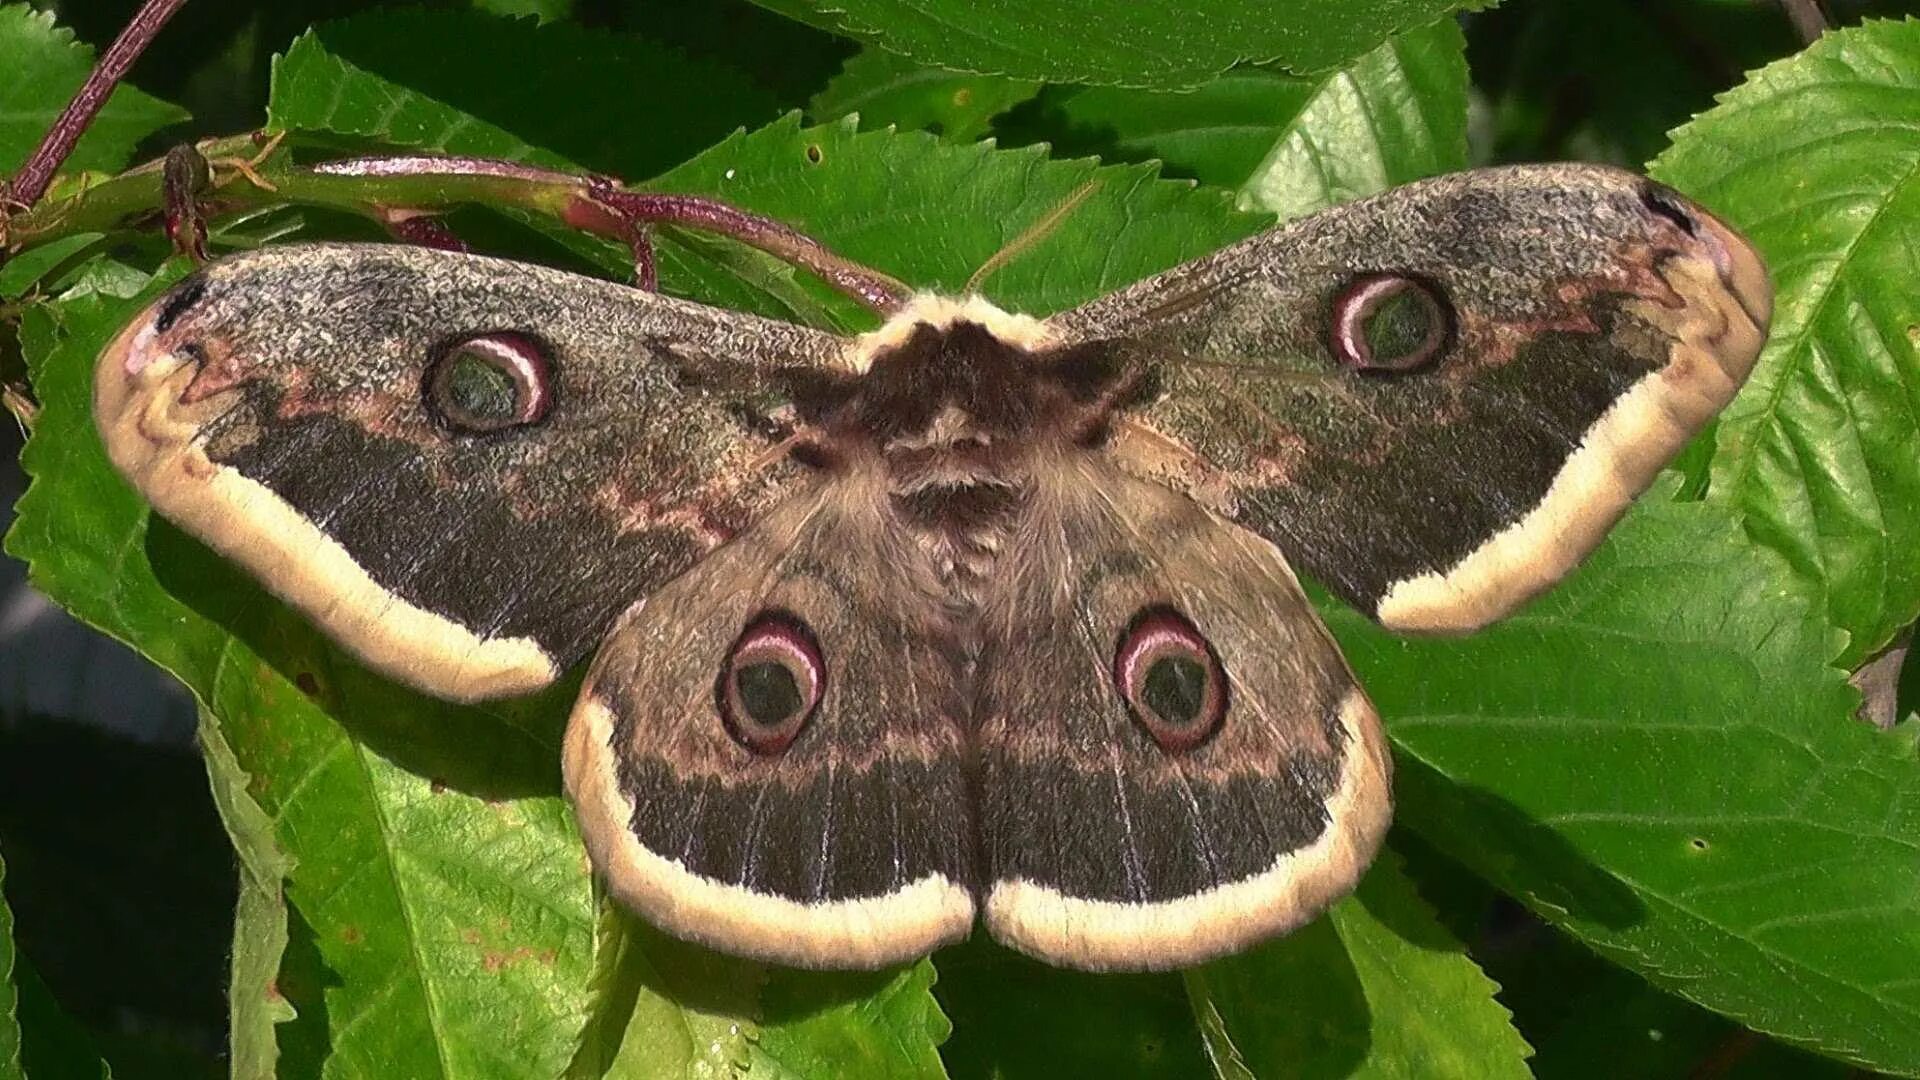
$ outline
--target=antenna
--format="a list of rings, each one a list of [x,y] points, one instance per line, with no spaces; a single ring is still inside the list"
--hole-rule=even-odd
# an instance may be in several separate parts
[[[1101,180],[1091,179],[1084,183],[1059,204],[988,259],[970,277],[963,288],[963,295],[975,294],[982,281],[1050,234],[1062,221],[1101,186]]]

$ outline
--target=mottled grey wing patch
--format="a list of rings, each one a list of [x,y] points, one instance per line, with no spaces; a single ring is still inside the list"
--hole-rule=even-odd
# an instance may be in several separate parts
[[[1759,257],[1725,226],[1675,193],[1620,170],[1583,166],[1534,166],[1473,171],[1419,183],[1307,217],[1049,320],[1065,341],[1103,341],[1145,375],[1143,401],[1115,427],[1114,453],[1130,470],[1174,485],[1275,541],[1307,572],[1385,623],[1404,629],[1464,630],[1500,616],[1571,569],[1667,460],[1736,392],[1764,341],[1770,293]],[[1397,293],[1420,303],[1385,304]]]
[[[97,381],[98,420],[113,459],[159,509],[249,569],[376,667],[425,689],[460,698],[519,692],[541,685],[592,648],[622,607],[746,526],[800,471],[767,451],[780,437],[775,372],[827,364],[841,346],[833,336],[525,264],[420,248],[364,245],[283,246],[218,261],[189,278],[132,323],[101,360]]]

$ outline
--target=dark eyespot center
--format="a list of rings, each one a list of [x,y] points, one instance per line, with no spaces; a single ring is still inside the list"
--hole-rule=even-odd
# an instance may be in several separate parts
[[[774,661],[767,661],[736,668],[734,677],[738,696],[746,715],[763,726],[773,726],[793,716],[805,707],[805,701],[794,673],[784,664]]]
[[[753,753],[772,756],[786,750],[801,732],[818,706],[824,691],[825,671],[818,645],[810,629],[798,617],[783,611],[764,611],[750,621],[727,652],[716,687],[716,704],[723,723],[734,740]]]
[[[1212,738],[1224,724],[1227,708],[1228,679],[1209,642],[1189,619],[1169,606],[1152,606],[1137,614],[1121,637],[1114,658],[1114,683],[1133,716],[1162,749],[1173,754],[1192,750]]]
[[[451,408],[468,414],[506,422],[516,413],[518,393],[515,381],[506,371],[469,351],[462,351],[449,358],[447,374],[444,379],[445,391]]]
[[[1415,277],[1395,274],[1370,274],[1350,282],[1333,300],[1330,347],[1341,364],[1362,371],[1404,372],[1423,367],[1437,360],[1448,344],[1453,332],[1452,311],[1435,286]]]
[[[466,433],[486,433],[537,423],[545,417],[552,400],[551,369],[542,347],[528,336],[508,331],[483,334],[455,341],[430,367],[426,392],[432,411],[454,430]]]
[[[1185,725],[1192,723],[1199,715],[1204,706],[1207,687],[1207,672],[1204,665],[1187,656],[1162,656],[1152,661],[1147,670],[1141,689],[1142,703],[1154,713],[1174,724]]]

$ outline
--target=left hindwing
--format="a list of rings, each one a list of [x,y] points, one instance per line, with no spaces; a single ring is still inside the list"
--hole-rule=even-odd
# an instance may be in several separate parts
[[[638,604],[624,616],[592,666],[569,725],[564,772],[588,849],[614,895],[660,927],[729,952],[807,967],[874,967],[904,962],[966,935],[973,921],[973,855],[961,720],[947,662],[928,625],[936,610],[891,573],[900,563],[887,547],[884,515],[870,488],[835,480],[796,495],[745,534]]]
[[[1389,761],[1376,714],[1279,554],[1268,542],[1205,511],[1185,497],[1091,459],[1041,480],[989,612],[976,701],[984,916],[998,939],[1053,963],[1091,969],[1155,969],[1197,964],[1299,926],[1351,888],[1372,858],[1390,819]]]

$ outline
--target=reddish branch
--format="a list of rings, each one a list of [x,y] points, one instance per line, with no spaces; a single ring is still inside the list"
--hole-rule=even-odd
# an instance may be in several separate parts
[[[885,314],[903,304],[909,292],[899,281],[846,259],[781,222],[702,197],[627,191],[611,178],[579,176],[500,160],[455,157],[375,156],[275,172],[271,182],[254,170],[273,156],[281,136],[275,136],[251,160],[223,155],[250,141],[241,136],[202,144],[212,157],[186,146],[169,155],[159,178],[152,167],[136,168],[61,205],[56,212],[37,206],[56,172],[128,69],[185,0],[145,0],[20,171],[0,188],[0,224],[13,226],[11,238],[0,234],[0,259],[25,236],[44,240],[66,228],[122,222],[161,202],[165,229],[178,247],[197,256],[204,256],[204,198],[221,211],[269,201],[333,206],[370,215],[403,239],[449,249],[464,245],[434,217],[454,203],[479,202],[546,213],[575,228],[620,240],[630,247],[637,284],[651,290],[657,282],[650,228],[669,224],[727,236],[810,271],[835,288]],[[254,190],[209,178],[209,164],[246,177]],[[160,192],[146,190],[157,179]]]
[[[0,186],[0,200],[22,207],[31,207],[44,194],[54,175],[110,96],[115,86],[185,0],[146,0],[93,69],[88,78],[15,176]]]

